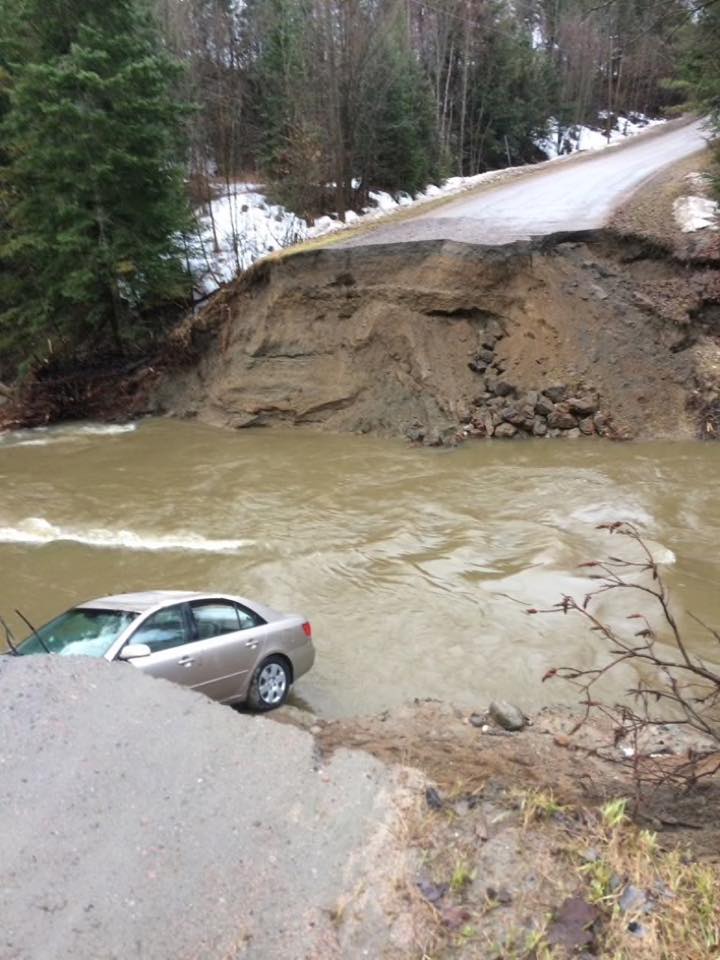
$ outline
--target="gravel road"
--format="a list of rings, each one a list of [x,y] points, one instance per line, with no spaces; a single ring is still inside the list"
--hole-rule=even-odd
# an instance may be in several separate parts
[[[470,192],[463,197],[406,220],[382,225],[368,233],[340,242],[336,246],[359,246],[427,240],[450,240],[468,243],[498,245],[564,231],[579,231],[602,227],[622,201],[646,180],[663,168],[707,147],[706,135],[699,121],[666,130],[655,128],[615,148],[549,165],[496,186]]]
[[[0,955],[3,960],[231,960],[380,957],[389,932],[378,894],[383,878],[376,861],[393,861],[392,823],[401,789],[392,772],[365,754],[339,750],[326,765],[317,761],[313,737],[295,728],[241,714],[168,682],[151,679],[123,665],[77,658],[0,658],[0,806],[4,823],[0,835]],[[373,874],[373,901],[339,924],[344,902],[360,899],[359,888]]]

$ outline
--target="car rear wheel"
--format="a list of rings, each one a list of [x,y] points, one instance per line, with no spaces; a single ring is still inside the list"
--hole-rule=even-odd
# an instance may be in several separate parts
[[[260,711],[268,711],[279,707],[286,701],[290,686],[290,671],[286,662],[281,657],[270,657],[259,665],[252,679],[248,696],[248,703],[253,710]]]

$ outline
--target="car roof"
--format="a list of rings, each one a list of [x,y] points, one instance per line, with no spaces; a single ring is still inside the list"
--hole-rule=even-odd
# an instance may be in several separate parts
[[[156,590],[105,596],[83,602],[77,606],[106,609],[125,610],[139,613],[156,606],[202,598],[224,596],[224,594],[209,594],[205,592],[200,592],[173,590]]]
[[[175,590],[156,590],[105,596],[77,604],[78,608],[122,610],[141,614],[152,608],[177,603],[201,599],[227,599],[247,606],[259,614],[267,621],[283,619],[287,616],[300,616],[284,614],[265,605],[241,596],[219,592],[203,592]]]

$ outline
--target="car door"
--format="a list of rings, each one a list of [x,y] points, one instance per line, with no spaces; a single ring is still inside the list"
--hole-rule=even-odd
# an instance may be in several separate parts
[[[244,698],[254,669],[261,656],[264,639],[267,629],[261,617],[248,609],[228,599],[219,598],[193,601],[189,604],[192,631],[196,642],[190,645],[201,648],[203,665],[202,678],[193,685],[214,700],[231,701]]]
[[[203,664],[199,644],[192,642],[189,614],[186,604],[176,604],[157,611],[140,624],[127,640],[128,644],[146,644],[151,650],[151,656],[136,658],[130,661],[134,667],[149,675],[166,679],[188,686],[196,686],[202,679]]]

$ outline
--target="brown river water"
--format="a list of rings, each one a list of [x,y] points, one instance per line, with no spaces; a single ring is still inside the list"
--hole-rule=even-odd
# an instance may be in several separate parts
[[[513,700],[528,710],[574,697],[562,683],[541,684],[542,674],[551,666],[601,663],[603,643],[572,616],[526,616],[525,605],[551,605],[565,592],[580,597],[593,585],[578,564],[613,553],[632,556],[632,545],[595,528],[617,518],[641,525],[664,572],[692,647],[719,661],[720,649],[695,627],[686,610],[720,626],[720,502],[717,485],[720,445],[693,443],[612,444],[589,441],[474,442],[454,450],[417,449],[395,441],[278,430],[234,432],[191,423],[151,420],[128,426],[78,425],[0,435],[0,609],[21,637],[26,635],[12,609],[18,608],[38,624],[78,601],[105,594],[152,588],[219,590],[255,598],[281,609],[304,612],[313,623],[318,656],[314,670],[296,684],[293,701],[326,716],[379,711],[419,696],[451,700],[463,708],[482,707],[495,696]],[[617,595],[603,599],[603,615],[619,625],[637,602]],[[633,677],[628,672],[608,685],[607,694],[618,695]]]

